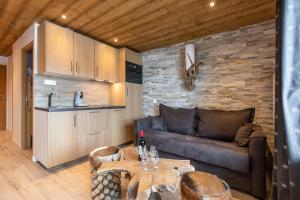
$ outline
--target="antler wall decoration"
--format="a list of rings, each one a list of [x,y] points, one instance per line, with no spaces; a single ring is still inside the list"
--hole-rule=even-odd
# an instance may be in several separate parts
[[[186,66],[188,62],[186,61],[189,61],[191,65],[187,70],[186,67],[184,71],[185,77],[185,85],[188,90],[193,90],[195,87],[195,80],[196,80],[199,69],[199,65],[202,63],[198,60],[198,61],[192,61],[194,60],[195,60],[195,56],[193,55],[193,60],[192,59],[189,53],[190,52],[186,52],[186,58],[185,56],[186,62]],[[191,48],[194,51],[194,47],[192,44]],[[186,48],[186,51],[188,51],[188,48]],[[194,52],[193,51],[192,53],[194,54]]]

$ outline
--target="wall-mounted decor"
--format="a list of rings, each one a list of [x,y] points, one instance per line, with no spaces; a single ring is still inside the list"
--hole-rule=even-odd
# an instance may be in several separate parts
[[[186,45],[185,46],[185,67],[184,71],[185,75],[185,85],[188,90],[193,90],[195,87],[195,80],[196,80],[199,69],[199,66],[200,62],[198,59],[196,62],[195,51],[195,45],[193,44],[188,44]]]

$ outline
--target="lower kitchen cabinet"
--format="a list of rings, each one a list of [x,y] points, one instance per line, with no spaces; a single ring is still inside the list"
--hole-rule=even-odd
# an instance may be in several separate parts
[[[113,145],[117,145],[126,143],[126,136],[125,117],[125,110],[123,109],[112,109],[111,111],[110,109],[109,120],[109,130],[110,144]]]
[[[76,116],[76,112],[53,112],[35,111],[36,122],[35,125],[33,137],[33,145],[34,157],[44,165],[48,168],[76,159],[78,155],[77,150],[77,143]]]
[[[41,162],[44,166],[48,168],[71,161],[89,154],[93,149],[105,146],[114,145],[118,145],[126,143],[125,118],[125,109],[103,109],[101,110],[67,111],[65,112],[50,112],[35,110],[35,115],[36,121],[34,129],[33,142],[33,155],[35,159]]]

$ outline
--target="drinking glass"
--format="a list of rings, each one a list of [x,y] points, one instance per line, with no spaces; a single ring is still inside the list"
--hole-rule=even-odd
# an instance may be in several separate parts
[[[146,146],[141,150],[140,154],[141,160],[141,164],[143,168],[144,171],[148,171],[148,161],[149,163],[148,152]]]
[[[157,164],[159,161],[159,155],[157,150],[155,146],[151,146],[150,149],[150,158],[152,162],[155,169],[159,168],[158,167]]]

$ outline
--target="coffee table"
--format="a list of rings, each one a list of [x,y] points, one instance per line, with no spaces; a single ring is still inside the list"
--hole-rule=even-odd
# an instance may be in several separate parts
[[[167,159],[161,158],[157,164],[158,168],[156,169],[149,169],[148,171],[144,171],[138,158],[138,149],[135,147],[126,147],[121,150],[121,160],[112,162],[104,162],[98,170],[98,172],[113,169],[121,169],[129,171],[134,174],[139,178],[138,199],[148,199],[151,190],[150,190],[152,186],[165,186],[172,189],[174,194],[178,192],[179,186],[179,182],[181,177],[181,173],[189,171],[194,171],[194,167],[191,165],[189,160],[179,160]]]

